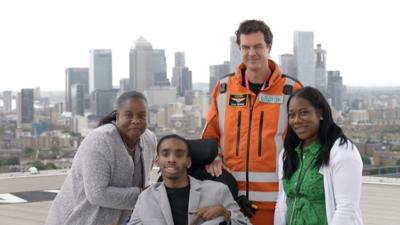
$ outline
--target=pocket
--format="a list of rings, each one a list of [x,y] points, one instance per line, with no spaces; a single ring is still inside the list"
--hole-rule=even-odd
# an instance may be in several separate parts
[[[262,139],[263,123],[264,111],[261,111],[260,118],[259,130],[258,137],[258,156],[261,157],[262,151]]]
[[[241,121],[241,111],[238,111],[237,120],[237,130],[236,145],[236,156],[239,156],[240,144],[240,137]]]

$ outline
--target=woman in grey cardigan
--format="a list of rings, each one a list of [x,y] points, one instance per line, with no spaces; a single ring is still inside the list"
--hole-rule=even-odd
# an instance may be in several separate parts
[[[50,209],[46,225],[91,225],[124,224],[128,218],[142,189],[148,185],[155,155],[157,141],[155,135],[147,129],[147,101],[142,93],[132,91],[122,94],[118,99],[118,110],[101,120],[98,127],[87,135],[79,147],[74,159],[71,170]]]

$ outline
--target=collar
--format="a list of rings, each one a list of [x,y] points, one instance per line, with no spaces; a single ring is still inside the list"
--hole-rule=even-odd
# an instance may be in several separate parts
[[[315,155],[319,153],[321,146],[320,142],[317,140],[315,140],[312,144],[304,148],[302,152],[302,141],[295,149],[295,150],[297,153],[297,154],[301,155],[302,153],[306,155],[310,153],[313,155]]]
[[[266,88],[273,86],[276,82],[278,82],[282,75],[279,66],[273,60],[269,59],[268,62],[268,66],[271,72],[271,74],[267,83],[268,85]],[[237,67],[235,74],[235,77],[240,84],[243,84],[244,87],[246,87],[245,82],[245,77],[246,65],[242,63]]]
[[[244,78],[245,83],[245,87],[249,90],[250,90],[250,85],[249,76],[247,72],[248,71],[245,71]],[[270,75],[263,83],[262,87],[261,88],[262,91],[266,86],[270,77]],[[268,76],[268,74],[265,75]]]

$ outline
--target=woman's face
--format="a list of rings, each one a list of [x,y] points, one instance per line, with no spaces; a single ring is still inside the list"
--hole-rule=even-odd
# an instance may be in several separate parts
[[[134,144],[144,132],[147,126],[147,105],[145,101],[141,99],[129,99],[124,101],[120,107],[117,113],[117,119],[116,123],[121,133],[129,144]]]
[[[304,98],[300,97],[293,97],[289,103],[288,112],[288,117],[289,125],[295,133],[303,142],[303,148],[309,145],[317,138],[320,127],[320,120],[322,120],[322,115],[321,111],[314,108],[309,101]]]

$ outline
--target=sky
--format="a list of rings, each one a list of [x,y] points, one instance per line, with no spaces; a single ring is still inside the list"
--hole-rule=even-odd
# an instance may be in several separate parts
[[[192,71],[194,82],[209,82],[209,65],[220,64],[229,59],[229,37],[233,35],[240,22],[247,19],[257,19],[265,21],[270,27],[274,35],[271,57],[277,62],[280,54],[293,53],[293,31],[314,31],[314,44],[320,43],[327,52],[327,70],[340,70],[345,85],[356,86],[400,86],[399,58],[400,48],[400,34],[398,30],[400,18],[396,0],[278,0],[274,1],[260,0],[215,0],[211,1],[175,0],[147,0],[143,1],[129,0],[3,0],[0,3],[0,90],[15,90],[39,87],[45,91],[65,90],[65,67],[89,67],[89,49],[105,48],[113,51],[113,86],[119,85],[119,79],[129,77],[129,51],[139,37],[143,36],[157,49],[165,49],[167,60],[167,76],[171,78],[175,52],[182,51],[186,53],[186,64]]]

